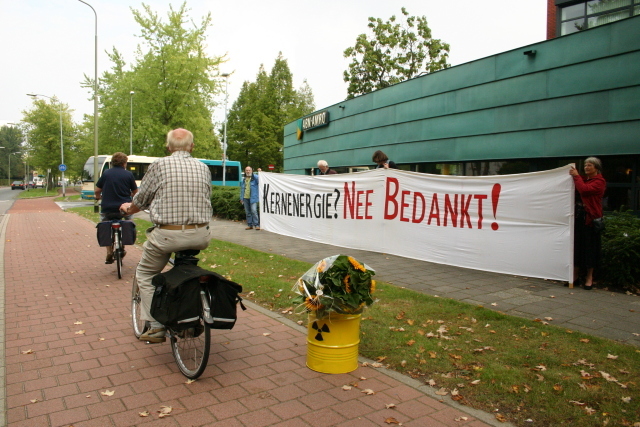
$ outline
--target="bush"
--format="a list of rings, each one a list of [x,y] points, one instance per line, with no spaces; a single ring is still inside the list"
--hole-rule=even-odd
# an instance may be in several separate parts
[[[232,220],[245,220],[245,213],[243,205],[239,201],[239,187],[212,186],[211,200],[213,211],[213,215],[217,217]]]
[[[640,291],[640,219],[628,212],[616,212],[606,216],[606,228],[602,237],[602,263],[599,276],[603,283],[621,289],[636,292]]]

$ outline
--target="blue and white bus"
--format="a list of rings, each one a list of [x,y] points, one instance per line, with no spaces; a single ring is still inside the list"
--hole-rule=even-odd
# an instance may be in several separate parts
[[[150,157],[146,156],[128,155],[127,170],[132,172],[136,180],[136,184],[139,186],[142,179],[149,167],[158,157]],[[95,200],[93,174],[94,176],[94,156],[90,156],[85,164],[82,177],[83,183],[81,194],[81,199],[91,200]],[[98,155],[98,179],[104,171],[110,168],[111,159],[112,155]]]
[[[227,160],[225,165],[226,171],[225,182],[225,186],[231,186],[238,187],[242,176],[242,170],[240,162]],[[222,160],[197,159],[199,160],[207,165],[211,173],[212,180],[210,184],[221,186],[223,185],[223,181],[222,170],[223,172]]]
[[[147,171],[151,163],[159,158],[146,156],[130,155],[128,158],[127,169],[133,173],[138,187],[144,175]],[[95,198],[93,177],[94,173],[94,157],[91,155],[85,164],[83,174],[83,187],[81,193],[81,199],[92,200]],[[234,161],[226,161],[226,186],[239,186],[242,173],[240,162]],[[222,160],[196,159],[207,165],[211,173],[212,179],[211,184],[221,186],[223,181],[222,174]],[[100,177],[104,171],[110,168],[111,155],[100,155],[98,158],[98,177]]]

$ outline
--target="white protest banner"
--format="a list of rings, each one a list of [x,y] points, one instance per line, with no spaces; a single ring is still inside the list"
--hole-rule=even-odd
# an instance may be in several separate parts
[[[350,248],[381,252],[438,263],[481,270],[525,276],[570,281],[573,267],[573,234],[572,230],[574,191],[568,165],[554,170],[514,175],[498,175],[477,177],[434,175],[388,169],[379,169],[351,174],[318,176],[260,173],[260,204],[261,226],[266,230],[289,236]]]

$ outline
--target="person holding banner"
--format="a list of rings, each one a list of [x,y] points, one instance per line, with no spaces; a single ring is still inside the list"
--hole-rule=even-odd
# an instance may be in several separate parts
[[[372,161],[377,164],[376,168],[383,168],[387,169],[391,168],[394,169],[398,169],[394,162],[389,160],[388,156],[383,152],[380,149],[373,153]]]
[[[324,160],[319,160],[317,164],[319,171],[319,175],[329,175],[336,174],[338,173],[334,170],[329,168],[329,167],[328,163]]]
[[[595,157],[590,157],[585,160],[584,169],[586,175],[581,177],[576,167],[571,167],[570,172],[574,181],[577,193],[575,203],[576,201],[574,228],[574,278],[575,282],[582,281],[580,274],[581,270],[586,270],[586,276],[583,283],[585,290],[591,290],[593,283],[593,271],[599,262],[601,249],[601,230],[594,226],[603,218],[602,201],[606,187],[606,182],[602,175],[602,165],[599,159]]]
[[[253,173],[252,167],[248,166],[245,169],[245,173],[243,178],[240,183],[240,201],[244,206],[246,215],[247,225],[246,231],[251,229],[260,230],[257,206],[259,199],[259,179],[258,175]]]

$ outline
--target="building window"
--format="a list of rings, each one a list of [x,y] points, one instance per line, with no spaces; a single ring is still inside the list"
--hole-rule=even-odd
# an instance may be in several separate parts
[[[565,6],[562,5],[560,1],[556,0],[556,4],[559,10],[559,24],[560,35],[565,35],[613,22],[640,14],[640,0],[592,0],[575,3]]]

